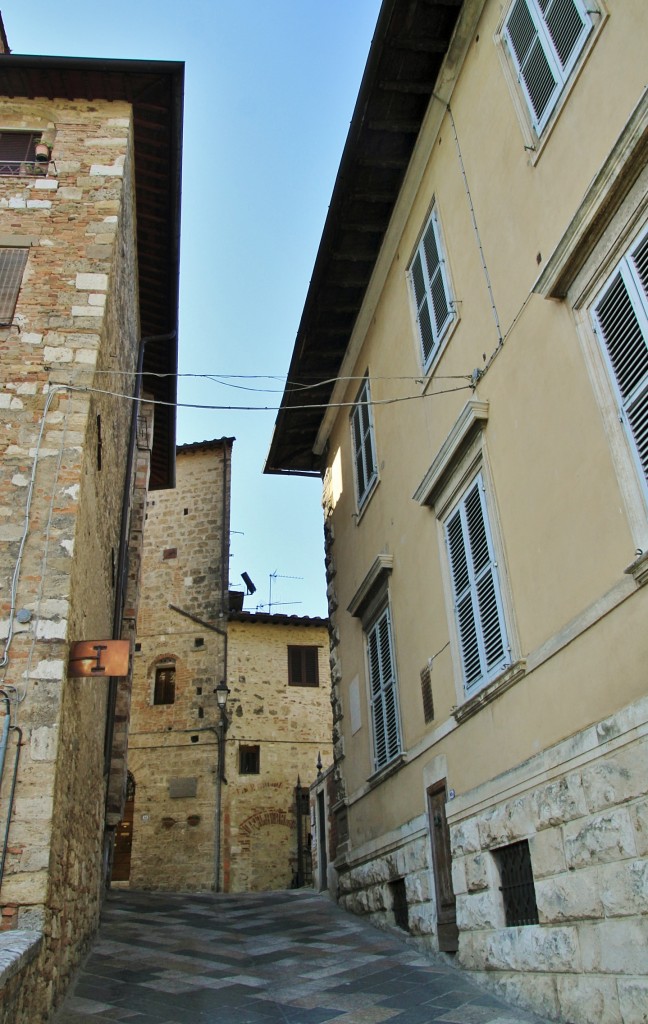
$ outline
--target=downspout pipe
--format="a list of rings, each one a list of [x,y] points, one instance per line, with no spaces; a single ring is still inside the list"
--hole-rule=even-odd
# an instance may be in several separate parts
[[[17,736],[17,742],[13,770],[9,799],[7,803],[7,816],[0,859],[0,890],[3,882],[9,834],[14,802],[21,746],[22,746],[22,730],[17,726],[10,726],[11,731],[16,732]]]
[[[175,330],[166,334],[143,337],[139,342],[137,367],[131,421],[128,453],[123,491],[116,586],[113,613],[113,639],[119,639],[121,635],[123,611],[127,581],[128,526],[131,497],[131,485],[137,435],[137,429],[145,348],[147,342],[172,341],[177,337]],[[116,678],[111,677],[109,683],[104,753],[104,772],[109,775],[113,743],[115,710],[118,682]],[[108,799],[108,789],[106,795],[106,804]]]

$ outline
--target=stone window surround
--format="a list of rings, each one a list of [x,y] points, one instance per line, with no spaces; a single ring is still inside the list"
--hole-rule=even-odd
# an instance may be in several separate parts
[[[642,555],[648,550],[648,518],[646,514],[645,484],[639,478],[626,431],[619,421],[616,395],[599,341],[594,332],[589,307],[641,229],[648,221],[648,90],[645,90],[610,153],[593,179],[579,207],[536,282],[533,290],[548,299],[566,300],[572,309],[587,370],[602,417],[635,546],[635,558],[625,571],[634,576],[637,585],[642,585],[647,578],[641,564]]]
[[[451,611],[448,615],[448,627],[452,646],[457,703],[450,711],[458,724],[470,717],[523,678],[526,672],[526,662],[518,656],[514,612],[508,587],[503,544],[497,509],[492,499],[493,488],[489,470],[484,433],[489,415],[489,403],[472,397],[466,402],[413,496],[413,500],[432,509],[439,525],[439,540],[447,610],[453,608],[454,600],[443,530],[443,520],[465,491],[476,471],[481,470],[488,495],[489,526],[496,554],[501,597],[511,658],[510,664],[493,680],[470,697],[466,697],[464,686],[455,616]]]

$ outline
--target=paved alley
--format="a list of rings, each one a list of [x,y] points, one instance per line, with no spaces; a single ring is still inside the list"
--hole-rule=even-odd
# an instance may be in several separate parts
[[[432,1021],[447,1024],[540,1024],[539,1018],[504,1004],[474,984],[460,970],[421,954],[399,937],[382,932],[341,910],[324,896],[306,890],[239,895],[171,894],[111,891],[105,904],[99,934],[83,967],[55,1019],[57,1024],[99,1024],[106,1021],[127,1024],[316,1024],[333,1021],[343,1024],[427,1024]]]

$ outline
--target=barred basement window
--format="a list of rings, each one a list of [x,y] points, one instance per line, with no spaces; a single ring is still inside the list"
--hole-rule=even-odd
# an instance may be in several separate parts
[[[260,774],[260,749],[259,745],[239,746],[239,774]]]
[[[523,840],[493,851],[498,864],[501,882],[500,889],[502,893],[507,927],[538,924],[539,920],[535,892],[533,875],[528,840]]]
[[[392,895],[392,908],[394,915],[394,921],[397,926],[405,931],[409,931],[408,907],[405,880],[402,878],[389,883],[389,887]]]
[[[0,326],[8,326],[12,323],[20,288],[29,250],[25,247],[14,247],[10,248],[0,248]]]

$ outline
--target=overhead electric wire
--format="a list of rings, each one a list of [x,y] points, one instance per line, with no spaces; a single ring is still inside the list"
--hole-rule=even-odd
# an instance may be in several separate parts
[[[282,406],[243,406],[217,405],[148,399],[123,393],[92,387],[60,383],[56,385],[76,393],[99,394],[111,397],[120,398],[133,402],[142,400],[148,405],[178,408],[185,408],[212,411],[228,411],[232,412],[245,411],[281,411]],[[386,399],[373,399],[369,402],[360,402],[354,401],[334,403],[314,403],[286,406],[292,411],[323,410],[331,408],[355,408],[360,405],[373,406],[389,405],[409,401],[420,400],[451,393],[471,389],[471,384],[467,383],[459,387],[452,388],[420,394]],[[459,379],[468,379],[463,377]]]

